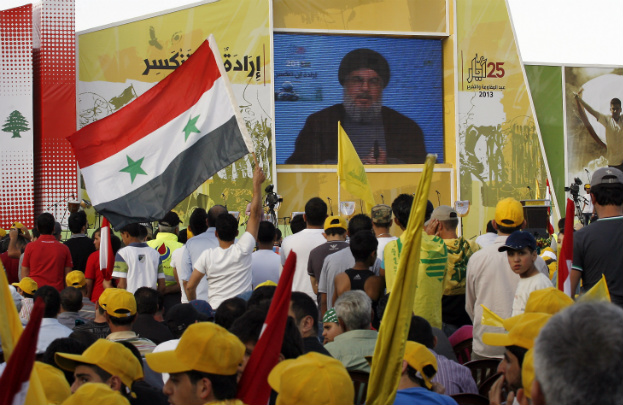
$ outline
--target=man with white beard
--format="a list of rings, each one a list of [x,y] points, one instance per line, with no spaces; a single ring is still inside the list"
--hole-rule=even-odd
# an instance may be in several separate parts
[[[286,164],[335,164],[337,160],[337,124],[340,122],[364,164],[380,164],[421,163],[425,162],[426,152],[422,130],[414,121],[392,109],[382,106],[382,94],[390,79],[390,70],[387,60],[379,53],[370,49],[360,48],[349,52],[341,61],[338,72],[339,83],[344,87],[344,102],[326,108],[309,116],[297,139],[294,152],[287,160]]]

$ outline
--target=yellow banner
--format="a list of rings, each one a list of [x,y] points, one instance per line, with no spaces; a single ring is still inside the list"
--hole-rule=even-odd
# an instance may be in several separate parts
[[[484,207],[479,210],[474,210],[464,218],[465,236],[469,238],[484,230],[486,222],[493,218],[496,202],[506,197],[513,197],[520,200],[533,199],[535,180],[542,185],[546,183],[547,173],[540,143],[540,136],[530,100],[530,96],[505,0],[465,0],[456,3],[457,11],[458,116],[459,129],[460,185],[459,200],[470,200],[472,207]]]
[[[445,34],[447,29],[447,0],[388,0],[366,1],[338,0],[274,0],[274,28],[282,28],[306,30],[335,30],[371,32],[375,31],[398,32],[413,32]]]
[[[246,0],[242,2],[221,1],[197,6],[78,35],[79,78],[77,91],[78,123],[79,128],[112,114],[130,103],[181,65],[210,34],[214,35],[244,121],[253,140],[258,161],[267,175],[267,183],[275,182],[272,171],[272,89],[270,4],[269,0]],[[247,201],[251,199],[253,158],[249,155],[222,170],[183,201],[174,209],[186,224],[193,210],[198,207],[207,208],[217,204],[226,205],[229,210],[244,213]],[[90,223],[95,223],[94,212],[91,208],[88,213]],[[194,162],[188,162],[190,170]]]

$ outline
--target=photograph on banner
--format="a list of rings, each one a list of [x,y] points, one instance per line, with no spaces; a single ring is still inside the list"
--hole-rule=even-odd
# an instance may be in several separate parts
[[[267,183],[273,183],[272,162],[272,94],[269,4],[268,0],[250,0],[243,9],[229,2],[208,3],[98,30],[78,34],[78,100],[77,105],[78,129],[116,112],[140,96],[186,61],[209,35],[213,34],[219,47],[222,61],[243,119],[254,143],[257,158],[267,177]],[[227,205],[228,209],[244,213],[247,202],[251,198],[253,157],[248,155],[220,171],[174,208],[186,225],[194,208],[208,208],[216,204]],[[192,162],[188,162],[188,169],[192,169]],[[83,198],[88,198],[83,189]]]
[[[423,164],[427,153],[437,153],[439,163],[444,163],[442,68],[441,40],[430,39],[354,37],[292,34],[275,34],[275,116],[279,124],[276,128],[276,164],[337,164],[337,124],[339,120],[364,164]]]
[[[590,183],[590,178],[593,172],[598,168],[606,166],[613,166],[623,169],[623,117],[621,117],[621,100],[623,100],[623,67],[580,67],[564,66],[565,84],[567,137],[567,183],[572,183],[576,177],[586,184]],[[580,191],[581,196],[585,191]]]

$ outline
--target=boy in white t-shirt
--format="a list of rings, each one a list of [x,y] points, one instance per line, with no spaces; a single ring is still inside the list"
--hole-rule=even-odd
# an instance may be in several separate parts
[[[253,195],[251,203],[251,211],[245,232],[236,244],[235,238],[238,234],[238,222],[231,214],[225,213],[219,215],[216,221],[216,230],[215,234],[220,246],[204,251],[198,259],[186,286],[187,297],[190,302],[196,298],[196,289],[203,276],[207,278],[209,291],[208,302],[215,310],[225,300],[252,289],[252,254],[255,247],[262,212],[261,201],[261,184],[265,180],[265,176],[259,165],[256,165],[253,177]]]
[[[541,289],[552,287],[551,281],[535,267],[535,262],[538,256],[536,249],[536,241],[533,235],[528,232],[518,231],[514,231],[507,239],[504,245],[497,250],[501,252],[506,251],[509,264],[513,272],[519,275],[520,279],[516,290],[512,308],[512,317],[524,313],[527,300],[531,292]]]

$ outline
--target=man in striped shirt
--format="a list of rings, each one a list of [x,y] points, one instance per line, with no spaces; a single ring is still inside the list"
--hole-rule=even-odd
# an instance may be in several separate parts
[[[132,325],[136,318],[137,308],[135,298],[133,294],[125,290],[118,289],[117,291],[111,292],[107,299],[106,310],[106,316],[111,332],[105,339],[117,342],[125,341],[130,343],[136,347],[143,357],[148,353],[152,352],[156,345],[155,343],[148,339],[140,337],[132,330]]]

